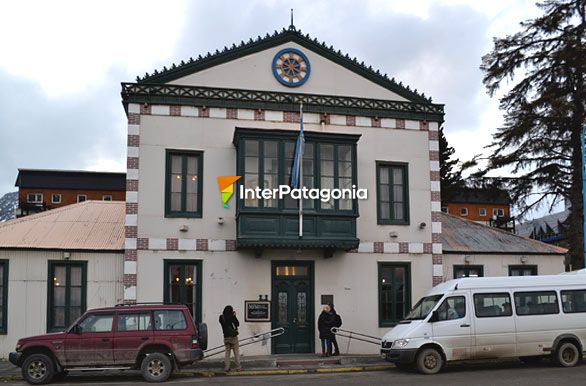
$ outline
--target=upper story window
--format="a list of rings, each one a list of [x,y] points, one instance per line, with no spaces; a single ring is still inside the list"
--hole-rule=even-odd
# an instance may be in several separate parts
[[[103,195],[102,198],[103,201],[112,201],[112,195]]]
[[[378,224],[409,224],[408,176],[407,164],[399,163],[377,162],[377,212]]]
[[[77,201],[78,203],[83,202],[87,200],[87,195],[83,194],[79,194],[78,196],[77,194]]]
[[[284,133],[275,134],[263,133],[262,137],[255,135],[240,135],[238,141],[238,175],[242,177],[241,182],[246,189],[278,189],[279,185],[290,185],[295,149],[296,132]],[[306,138],[302,169],[302,183],[300,187],[311,189],[351,189],[356,183],[356,140],[347,139],[343,136],[327,135],[323,134],[314,139],[310,133],[306,133]],[[297,210],[300,201],[286,195],[280,200],[276,198],[258,198],[248,195],[238,203],[240,210]],[[307,212],[341,212],[353,213],[357,212],[356,201],[346,196],[338,199],[331,198],[327,201],[308,198],[303,200],[303,210]]]
[[[203,152],[195,151],[183,151],[167,150],[166,169],[165,217],[202,217],[203,170]]]
[[[62,202],[62,195],[60,194],[52,194],[52,203],[54,204],[58,204]]]
[[[27,203],[42,204],[43,202],[43,194],[41,193],[28,193],[27,196]]]
[[[479,216],[483,217],[487,215],[487,211],[486,208],[480,208],[479,211]]]
[[[468,214],[468,209],[464,207],[460,208],[460,215],[463,216],[467,216]]]
[[[505,215],[504,210],[503,208],[493,208],[493,216],[499,217],[503,217]]]

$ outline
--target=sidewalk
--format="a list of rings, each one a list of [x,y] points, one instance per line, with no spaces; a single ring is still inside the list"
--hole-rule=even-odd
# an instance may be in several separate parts
[[[203,360],[190,367],[184,368],[173,373],[175,377],[193,377],[202,376],[206,377],[221,376],[273,375],[292,374],[315,373],[353,372],[366,371],[380,371],[389,369],[395,366],[383,360],[377,355],[342,355],[338,357],[331,357],[323,358],[315,354],[290,354],[286,355],[251,356],[241,357],[241,363],[243,370],[239,372],[233,371],[225,374],[222,355]],[[0,381],[21,379],[20,369],[5,360],[0,360]],[[104,375],[109,374],[114,375],[122,373],[117,371],[99,372]],[[72,374],[89,374],[76,372]],[[99,373],[91,371],[93,375]],[[129,370],[123,373],[128,374]]]

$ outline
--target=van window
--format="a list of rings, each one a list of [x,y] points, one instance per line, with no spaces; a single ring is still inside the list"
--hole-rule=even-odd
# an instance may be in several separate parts
[[[464,296],[456,296],[452,297],[446,298],[438,308],[437,310],[439,315],[439,321],[449,320],[453,320],[463,318],[466,314],[466,305]]]
[[[570,290],[568,291],[561,291],[562,305],[564,313],[575,313],[586,312],[586,290]]]
[[[187,328],[187,324],[183,312],[179,310],[158,310],[154,312],[155,330],[183,330]]]
[[[531,315],[554,314],[559,314],[559,307],[556,292],[554,291],[541,291],[537,292],[514,292],[516,311],[517,315]]]
[[[429,313],[435,306],[442,297],[444,295],[435,295],[431,296],[425,297],[420,300],[410,312],[404,320],[421,320],[427,317]]]
[[[484,293],[482,294],[474,294],[475,315],[480,318],[485,317],[493,317],[512,316],[512,309],[510,297],[508,293]]]

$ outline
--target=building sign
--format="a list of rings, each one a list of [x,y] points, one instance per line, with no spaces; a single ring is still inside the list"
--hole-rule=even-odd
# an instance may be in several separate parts
[[[270,307],[271,301],[245,301],[245,322],[270,322],[271,320]]]

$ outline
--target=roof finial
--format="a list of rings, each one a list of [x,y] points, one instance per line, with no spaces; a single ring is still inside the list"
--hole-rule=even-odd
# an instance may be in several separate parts
[[[291,14],[290,16],[291,20],[289,28],[291,30],[295,30],[294,21],[294,11],[292,7],[291,9]]]

